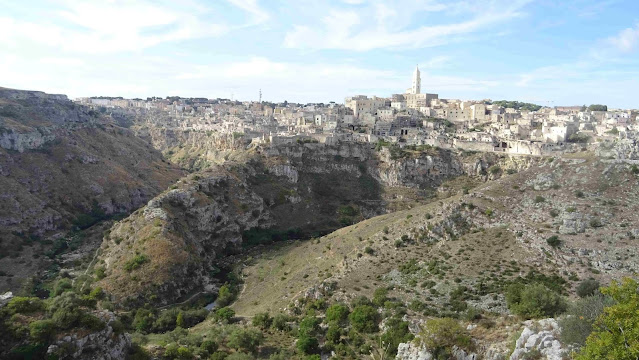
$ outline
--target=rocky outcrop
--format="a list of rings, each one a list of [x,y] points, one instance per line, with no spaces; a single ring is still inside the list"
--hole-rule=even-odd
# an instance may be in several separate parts
[[[130,334],[117,332],[113,327],[116,320],[114,313],[104,311],[96,314],[100,319],[106,323],[105,328],[100,331],[87,334],[77,334],[67,335],[57,341],[47,349],[47,355],[52,357],[70,359],[114,360],[125,359],[132,344]]]
[[[399,343],[396,360],[435,360],[434,354],[424,346],[417,345],[413,342],[409,343]],[[468,352],[455,346],[452,350],[450,358],[452,360],[477,360],[481,358],[477,354]]]
[[[530,320],[525,322],[525,327],[516,343],[515,349],[510,357],[510,360],[521,360],[530,358],[532,353],[536,353],[544,359],[551,360],[562,360],[568,355],[569,350],[564,347],[558,339],[561,331],[559,326],[555,319],[550,318],[537,321]]]
[[[21,278],[33,275],[46,266],[48,257],[40,256],[50,250],[53,241],[62,237],[75,226],[85,228],[102,219],[121,214],[127,214],[143,205],[182,176],[185,172],[164,160],[161,153],[152,148],[150,144],[134,135],[131,131],[117,125],[112,118],[86,107],[77,105],[62,96],[0,88],[0,203],[0,253],[11,256],[0,257],[0,267],[7,273],[7,277],[0,276],[0,291],[19,289]],[[21,262],[22,254],[31,260]]]

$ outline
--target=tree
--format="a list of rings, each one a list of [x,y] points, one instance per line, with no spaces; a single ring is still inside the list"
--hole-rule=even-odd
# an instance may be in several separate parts
[[[565,311],[567,306],[565,300],[557,293],[540,283],[536,283],[528,285],[524,285],[519,283],[516,283],[508,287],[506,294],[506,299],[509,309],[516,314],[528,318],[538,318],[546,316],[554,316]]]
[[[280,331],[284,331],[289,330],[289,324],[288,326],[289,317],[284,314],[276,314],[273,318],[271,326],[275,329]]]
[[[228,337],[227,346],[234,349],[239,350],[244,350],[250,352],[255,352],[257,348],[263,341],[263,336],[262,332],[256,329],[246,329],[238,328],[233,331]]]
[[[354,329],[359,332],[370,333],[377,332],[378,330],[379,315],[374,307],[367,305],[361,305],[354,308],[352,313],[349,315],[349,319]]]
[[[343,323],[348,319],[349,311],[348,307],[342,304],[332,304],[326,311],[326,318],[327,322],[332,323],[334,322],[339,323]]]
[[[593,295],[599,290],[600,284],[597,280],[593,279],[588,279],[583,281],[578,285],[578,286],[576,290],[578,296],[582,298]]]
[[[180,311],[177,316],[176,319],[176,326],[178,327],[185,328],[184,313],[181,311]]]
[[[577,300],[570,305],[566,315],[559,320],[561,330],[561,339],[563,343],[579,348],[583,346],[587,338],[591,333],[593,329],[593,325],[595,321],[603,311],[605,307],[613,305],[614,301],[609,297],[599,294],[590,296]]]
[[[388,289],[384,287],[380,288],[377,288],[374,293],[372,303],[373,301],[373,304],[379,307],[384,305],[384,304],[388,299],[387,297],[388,293]]]
[[[144,333],[150,331],[151,327],[154,322],[154,317],[151,311],[147,309],[141,308],[137,310],[133,320],[132,325],[137,331]]]
[[[585,346],[575,359],[579,360],[596,359],[636,360],[639,356],[639,308],[639,284],[630,278],[626,278],[620,283],[614,280],[609,287],[600,289],[602,293],[611,297],[615,300],[617,304],[604,308],[603,314],[594,322],[594,330],[587,339]]]
[[[381,337],[383,344],[388,347],[390,354],[395,355],[397,351],[399,344],[411,341],[414,337],[410,332],[408,326],[408,322],[402,320],[397,318],[391,318],[386,321],[386,326],[387,330]]]
[[[594,104],[593,104],[588,107],[589,112],[590,111],[607,111],[607,107],[606,105]]]
[[[230,322],[235,315],[235,311],[227,307],[223,307],[216,310],[214,316],[215,319],[226,323]]]
[[[449,318],[436,318],[427,320],[420,334],[420,342],[424,345],[431,351],[436,359],[445,358],[450,357],[452,349],[455,346],[467,350],[472,350],[472,344],[471,339],[466,329],[461,326],[456,320]]]
[[[55,333],[55,323],[51,320],[36,320],[29,324],[30,336],[34,341],[41,343],[46,343]]]
[[[299,351],[305,354],[312,354],[317,352],[319,347],[319,341],[314,337],[304,334],[298,338],[296,345]]]
[[[259,313],[254,316],[252,320],[252,325],[262,329],[266,329],[270,327],[272,322],[272,319],[267,311],[263,313]]]

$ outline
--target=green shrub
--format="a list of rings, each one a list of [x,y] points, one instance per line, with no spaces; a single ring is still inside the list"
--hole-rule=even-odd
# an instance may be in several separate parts
[[[531,318],[552,317],[565,311],[567,306],[565,300],[557,293],[549,289],[542,284],[536,283],[528,285],[524,285],[520,283],[516,283],[509,286],[506,293],[506,300],[509,308],[513,313],[526,318]]]
[[[208,355],[210,355],[217,351],[218,347],[218,345],[215,341],[209,339],[205,340],[204,340],[200,346],[200,349],[206,353]]]
[[[364,252],[369,255],[373,255],[374,253],[374,249],[369,246],[367,246],[366,248],[365,246]]]
[[[318,352],[319,348],[319,342],[317,338],[304,334],[299,337],[297,341],[296,347],[301,353],[309,355]]]
[[[591,334],[595,320],[603,313],[605,307],[613,305],[614,303],[611,298],[600,295],[590,296],[574,301],[569,307],[566,315],[559,320],[559,324],[562,330],[561,335],[561,339],[563,343],[574,346],[578,348],[584,345],[588,336]]]
[[[559,246],[560,245],[560,241],[557,235],[554,235],[546,239],[547,244],[554,248]]]
[[[141,308],[136,311],[132,324],[133,328],[137,331],[143,333],[148,333],[152,328],[155,318],[153,314],[150,310]]]
[[[457,347],[468,351],[472,350],[472,341],[466,329],[461,326],[458,322],[450,318],[439,318],[427,320],[420,334],[420,342],[428,348],[433,354],[435,359],[446,359],[451,357],[453,347]]]
[[[379,307],[384,305],[384,304],[388,299],[387,294],[388,296],[388,289],[384,287],[380,288],[377,288],[374,292],[373,298],[372,300],[373,304]]]
[[[332,304],[326,311],[326,321],[330,323],[334,322],[337,323],[344,323],[348,319],[349,311],[348,306],[341,304]]]
[[[34,321],[29,324],[29,331],[31,339],[36,342],[45,343],[49,341],[53,336],[56,332],[55,327],[55,323],[51,320],[46,319],[44,320],[38,320]]]
[[[150,261],[150,259],[147,255],[143,254],[137,254],[135,257],[129,260],[125,263],[123,269],[129,272],[133,270],[137,269],[144,264]]]
[[[227,345],[231,348],[238,350],[243,350],[252,353],[256,351],[258,347],[263,341],[263,336],[262,332],[256,329],[249,329],[237,328],[231,332],[228,338]]]
[[[554,209],[551,209],[549,213],[551,217],[555,218],[556,217],[560,214],[558,210]]]
[[[271,326],[275,329],[281,331],[286,331],[290,328],[288,324],[289,318],[287,315],[283,314],[279,313],[281,314],[276,314],[273,318]]]
[[[51,292],[51,297],[55,297],[58,296],[67,291],[71,291],[73,287],[72,285],[72,281],[70,279],[66,278],[62,278],[57,281],[54,285]]]
[[[227,323],[231,321],[235,315],[235,311],[230,308],[226,307],[222,307],[222,308],[217,309],[214,314],[214,318],[219,321],[221,321]]]
[[[270,327],[273,319],[270,316],[268,312],[263,312],[265,313],[261,313],[255,314],[252,320],[252,325],[258,327],[262,329],[266,329]]]
[[[593,279],[589,279],[582,281],[577,287],[576,292],[579,297],[583,298],[588,296],[595,295],[598,291],[600,287],[600,283],[597,280]]]
[[[46,308],[45,303],[41,299],[34,297],[19,297],[19,296],[11,299],[6,306],[6,308],[9,312],[9,314],[14,314],[18,313],[25,314],[41,311],[44,311]]]
[[[391,318],[386,321],[386,331],[382,334],[381,339],[382,343],[388,346],[388,352],[392,355],[396,355],[399,343],[405,343],[413,340],[414,336],[409,332],[408,322],[403,321],[397,318]]]
[[[230,284],[224,284],[224,285],[220,287],[216,301],[217,305],[223,307],[229,305],[235,298],[235,292],[233,288]]]
[[[543,196],[539,195],[537,195],[534,200],[534,203],[541,203],[545,202],[545,198]]]
[[[349,319],[354,329],[359,332],[369,333],[373,333],[378,331],[379,315],[374,307],[367,305],[361,305],[354,308],[352,312],[349,316]]]
[[[307,316],[300,321],[298,328],[298,333],[301,335],[308,335],[310,336],[315,334],[319,331],[320,327],[321,320],[313,316]]]
[[[240,352],[235,352],[237,353],[233,353],[226,357],[225,360],[253,360],[256,358],[255,357],[249,354]]]
[[[602,293],[613,298],[615,304],[604,308],[603,312],[594,323],[594,330],[587,339],[585,345],[576,358],[578,360],[601,359],[632,360],[639,358],[639,314],[639,286],[636,281],[626,277],[622,283],[613,281],[609,287],[600,289]]]
[[[594,218],[596,219],[591,219],[589,223],[591,227],[595,228],[602,227],[603,225],[600,219]]]

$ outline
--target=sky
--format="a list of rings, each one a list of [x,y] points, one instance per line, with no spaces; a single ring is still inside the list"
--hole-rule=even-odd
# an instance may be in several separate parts
[[[467,99],[519,100],[549,106],[601,103],[616,108],[639,108],[639,0],[332,0],[174,0],[132,1],[110,0],[0,0],[0,86],[65,94],[73,98],[84,96],[162,97],[173,96],[258,100],[260,88],[266,101],[313,102],[344,102],[344,97],[357,94],[384,96],[403,92],[410,87],[413,70],[418,63],[422,76],[422,92],[437,93],[442,98]]]

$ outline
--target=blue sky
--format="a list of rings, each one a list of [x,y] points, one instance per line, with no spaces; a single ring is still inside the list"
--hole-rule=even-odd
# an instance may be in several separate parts
[[[329,0],[222,0],[150,1],[0,0],[0,86],[67,94],[72,97],[99,95],[138,97],[173,95],[256,100],[261,87],[265,101],[343,102],[345,96],[357,94],[387,96],[409,88],[414,64],[419,64],[422,74],[422,91],[438,93],[443,98],[476,99],[505,99],[535,102],[544,105],[565,105],[603,103],[613,107],[639,108],[639,1],[635,0],[411,0]]]

